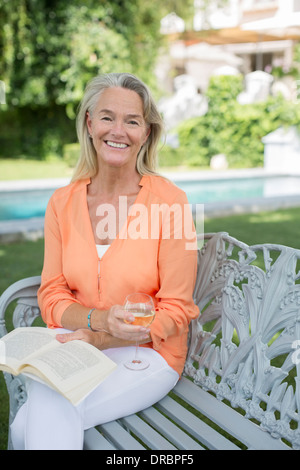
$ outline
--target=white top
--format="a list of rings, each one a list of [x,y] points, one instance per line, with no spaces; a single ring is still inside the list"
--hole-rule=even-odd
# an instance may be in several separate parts
[[[101,258],[105,253],[110,246],[111,245],[102,245],[96,244],[96,248],[98,253],[98,257]]]

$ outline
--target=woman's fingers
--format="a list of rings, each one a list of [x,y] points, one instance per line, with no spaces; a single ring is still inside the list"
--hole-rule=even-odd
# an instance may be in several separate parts
[[[136,325],[131,325],[135,318],[131,313],[125,310],[123,306],[119,305],[114,305],[110,310],[108,316],[108,320],[109,330],[112,335],[121,339],[136,341],[141,341],[146,339],[149,335],[150,330],[144,327]]]
[[[77,340],[82,340],[86,342],[88,342],[92,344],[92,336],[90,330],[84,329],[79,329],[75,331],[70,333],[56,334],[56,339],[61,343],[66,343],[70,341]]]
[[[149,335],[150,331],[149,329],[142,327],[124,324],[124,329],[120,328],[114,336],[120,339],[130,341],[140,342],[151,339]],[[70,333],[57,334],[56,339],[61,343],[66,343],[75,340],[79,340],[87,342],[97,347],[98,341],[97,334],[100,332],[95,332],[88,329],[79,329],[75,331]]]
[[[125,310],[123,306],[119,305],[114,305],[109,311],[107,317],[107,330],[100,330],[93,331],[89,329],[79,329],[69,333],[56,334],[56,339],[61,343],[66,343],[75,340],[81,340],[97,346],[97,333],[105,332],[116,338],[134,342],[141,342],[150,339],[150,329],[139,325],[133,325],[132,323],[136,318],[129,312]]]

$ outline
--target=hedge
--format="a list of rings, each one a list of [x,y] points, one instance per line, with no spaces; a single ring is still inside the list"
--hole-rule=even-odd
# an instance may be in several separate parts
[[[242,105],[237,101],[237,97],[243,88],[243,76],[218,76],[211,79],[207,92],[207,96],[209,103],[208,112],[203,116],[187,120],[180,124],[176,129],[179,139],[179,147],[175,149],[165,145],[161,151],[160,160],[160,166],[168,165],[209,166],[211,157],[217,154],[225,154],[230,168],[256,167],[263,165],[264,148],[262,138],[279,127],[295,125],[300,128],[300,113],[299,104],[287,101],[281,96],[269,96],[266,101],[252,104]]]

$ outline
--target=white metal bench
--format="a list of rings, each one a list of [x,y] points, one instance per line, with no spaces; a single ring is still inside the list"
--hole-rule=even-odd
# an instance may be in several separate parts
[[[231,237],[227,233],[205,234],[204,246],[198,250],[198,272],[194,298],[202,313],[190,326],[189,349],[184,375],[171,393],[156,404],[140,413],[90,429],[85,434],[85,449],[123,449],[127,450],[150,449],[154,450],[239,449],[300,449],[300,429],[299,425],[300,395],[299,373],[300,353],[296,348],[300,342],[300,270],[299,266],[300,250],[278,245],[266,244],[250,246]],[[8,288],[0,297],[0,336],[6,334],[5,310],[13,300],[18,300],[13,314],[13,326],[29,326],[40,314],[36,298],[36,293],[40,283],[40,277],[33,277],[19,281]],[[22,376],[15,377],[4,373],[10,400],[10,423],[26,397]]]

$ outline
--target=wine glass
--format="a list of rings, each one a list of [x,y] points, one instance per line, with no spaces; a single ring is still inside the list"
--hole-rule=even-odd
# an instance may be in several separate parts
[[[153,301],[151,296],[147,294],[141,293],[135,293],[127,296],[124,305],[126,311],[132,314],[135,318],[134,322],[129,322],[125,320],[126,323],[148,327],[152,322],[154,318],[155,314],[155,309]],[[131,360],[124,363],[125,367],[126,367],[132,370],[141,370],[146,369],[150,365],[149,361],[144,359],[140,359],[138,354],[139,350],[139,344],[137,340],[136,344],[135,357]]]

